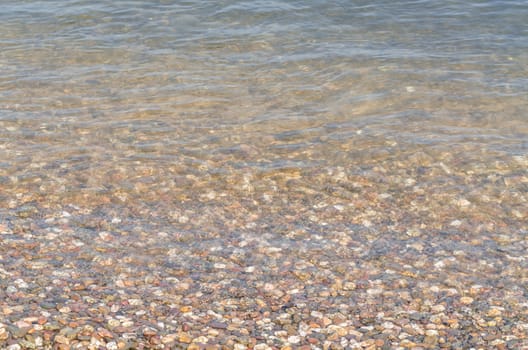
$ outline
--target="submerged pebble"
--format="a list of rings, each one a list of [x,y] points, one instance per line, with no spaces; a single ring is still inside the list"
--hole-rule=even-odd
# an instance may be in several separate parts
[[[122,12],[118,4],[63,7],[59,1],[37,2],[29,0],[4,7],[1,17],[6,39],[0,40],[2,80],[0,115],[0,349],[303,349],[520,349],[528,344],[527,297],[528,232],[526,88],[526,57],[522,40],[507,53],[508,41],[527,17],[520,0],[512,7],[486,4],[486,15],[494,8],[500,16],[488,16],[485,26],[462,14],[483,12],[467,2],[428,1],[422,13],[435,15],[417,22],[390,2],[344,9],[330,1],[318,7],[314,2],[212,2],[158,5],[139,0]],[[412,2],[414,14],[424,2]]]

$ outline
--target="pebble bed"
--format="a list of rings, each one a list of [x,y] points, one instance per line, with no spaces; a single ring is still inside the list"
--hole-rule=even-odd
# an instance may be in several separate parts
[[[408,149],[403,145],[377,136],[378,148],[369,143],[369,131],[353,132],[365,142],[336,145],[327,139],[328,149],[346,148],[346,162],[337,154],[324,166],[294,166],[260,167],[248,162],[271,158],[258,152],[265,145],[239,144],[228,152],[214,153],[198,166],[181,167],[185,159],[170,165],[157,159],[138,161],[123,158],[58,155],[36,153],[24,159],[8,145],[2,149],[7,160],[0,173],[0,343],[1,349],[238,349],[528,349],[528,181],[526,156],[497,152],[467,143],[448,148]],[[277,138],[268,140],[278,158],[284,157],[279,143],[292,141]],[[290,159],[308,157],[305,149],[289,151]]]
[[[528,122],[526,1],[93,1],[0,1],[0,349],[93,350],[159,349],[253,350],[402,349],[528,349]]]

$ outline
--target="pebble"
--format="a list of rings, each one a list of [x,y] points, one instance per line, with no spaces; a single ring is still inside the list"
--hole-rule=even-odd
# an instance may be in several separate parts
[[[118,123],[109,129],[84,127],[83,133],[97,132],[106,150],[84,153],[86,139],[77,138],[65,158],[47,131],[45,120],[37,139],[29,138],[28,145],[42,137],[49,141],[53,162],[25,152],[11,153],[17,142],[7,144],[0,182],[0,195],[4,200],[1,222],[0,267],[3,297],[0,309],[0,349],[17,348],[171,349],[287,349],[492,348],[520,348],[526,340],[525,300],[521,266],[526,261],[524,193],[528,180],[519,161],[512,162],[508,152],[498,152],[493,162],[479,160],[495,152],[468,150],[479,142],[460,142],[447,146],[435,141],[418,150],[399,136],[378,134],[369,125],[345,125],[340,140],[327,136],[315,147],[304,147],[297,132],[286,131],[280,136],[261,124],[265,144],[242,147],[244,133],[226,134],[234,130],[227,124],[206,136],[221,144],[228,135],[234,146],[201,154],[199,142],[193,152],[185,152],[184,139],[166,162],[159,144],[149,144],[150,133]],[[331,164],[326,157],[338,144],[338,161],[348,166]],[[11,122],[30,129],[30,119]],[[63,136],[77,131],[68,121]],[[179,123],[175,129],[196,127],[193,123]],[[462,122],[473,120],[459,110]],[[150,147],[149,155],[141,156],[142,147]],[[501,279],[489,279],[500,269]],[[141,112],[141,116],[147,126],[149,115]],[[301,168],[296,166],[300,160],[308,160]],[[9,164],[20,159],[17,169]],[[311,167],[311,160],[323,166]]]
[[[178,338],[181,337],[177,334],[173,333],[174,334],[168,334],[162,337],[161,340],[162,343],[165,344],[171,343],[176,341],[180,339]]]
[[[58,311],[62,313],[69,313],[71,312],[71,308],[67,306],[65,306],[58,308]]]
[[[1,327],[0,328],[0,341],[1,341],[5,340],[9,338],[9,332],[5,329],[7,328]]]
[[[385,341],[382,339],[376,339],[374,343],[375,346],[378,347],[383,347],[385,345]]]
[[[104,328],[98,328],[97,333],[100,336],[104,338],[114,338],[114,335],[108,330]]]
[[[351,291],[356,289],[356,284],[353,282],[345,282],[343,285],[343,289],[347,291]]]
[[[436,305],[435,305],[431,307],[431,311],[435,313],[440,313],[445,311],[445,306],[440,304]]]
[[[226,329],[228,325],[226,323],[217,321],[212,321],[210,324],[209,323],[210,327],[218,329]]]
[[[315,311],[311,311],[310,315],[313,317],[318,318],[323,318],[324,314],[321,312],[317,311],[313,310]]]
[[[185,332],[181,332],[178,336],[178,341],[182,343],[191,343],[192,341],[192,339],[189,334]]]
[[[256,344],[253,348],[255,350],[271,350],[271,349],[267,344],[263,343],[258,343],[260,344]]]
[[[158,332],[153,328],[149,327],[145,327],[143,330],[143,335],[146,337],[151,337],[157,335]]]
[[[383,293],[383,289],[379,288],[369,288],[371,289],[367,289],[367,291],[366,291],[368,295],[375,296],[379,295]]]
[[[296,344],[300,343],[301,339],[299,336],[289,336],[287,339],[290,344]]]
[[[66,337],[62,335],[59,334],[55,336],[54,340],[56,343],[63,344],[69,344],[70,342],[70,340]]]
[[[193,343],[200,343],[205,344],[210,340],[206,337],[204,336],[200,336],[192,340]]]
[[[18,328],[26,328],[31,327],[31,323],[29,323],[24,320],[18,320],[20,321],[16,321],[15,324]]]
[[[473,303],[474,299],[470,297],[466,296],[464,296],[460,298],[460,302],[465,305],[468,305]]]
[[[391,322],[384,322],[382,325],[383,328],[386,329],[392,329],[394,328],[394,324]]]
[[[489,317],[497,317],[502,315],[502,311],[498,308],[490,308],[486,314]]]

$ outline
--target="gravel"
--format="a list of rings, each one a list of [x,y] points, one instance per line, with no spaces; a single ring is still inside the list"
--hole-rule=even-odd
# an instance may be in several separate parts
[[[0,170],[0,347],[7,349],[335,349],[479,348],[518,349],[528,346],[528,255],[527,158],[473,142],[453,144],[435,143],[420,147],[367,128],[348,133],[347,138],[318,140],[284,151],[290,143],[300,140],[251,133],[235,142],[227,137],[229,129],[214,136],[240,151],[228,152],[224,146],[190,155],[189,144],[166,161],[162,151],[145,156],[128,150],[126,140],[87,124],[77,146],[92,145],[97,134],[101,150],[79,158],[74,147],[57,148],[57,153],[37,149],[20,157],[21,145],[9,144],[2,150],[4,162]],[[1,134],[8,140],[17,129]]]

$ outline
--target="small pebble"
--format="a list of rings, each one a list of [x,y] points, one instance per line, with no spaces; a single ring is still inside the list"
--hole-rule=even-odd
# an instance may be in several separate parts
[[[290,344],[296,344],[300,343],[301,339],[299,336],[289,336],[288,339],[287,339]]]
[[[464,296],[460,298],[460,302],[465,305],[469,305],[469,304],[473,303],[474,299],[470,297],[466,296]]]

